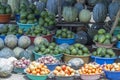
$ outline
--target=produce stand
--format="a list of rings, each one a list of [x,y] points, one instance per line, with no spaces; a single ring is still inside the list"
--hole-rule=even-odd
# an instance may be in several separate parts
[[[53,7],[53,5],[50,6],[50,1],[48,4],[48,0],[45,4],[44,0],[42,0],[34,5],[34,4],[30,3],[30,5],[28,6],[25,5],[29,3],[22,4],[22,1],[20,4],[22,5],[22,9],[18,9],[20,10],[14,14],[20,13],[20,19],[19,23],[21,24],[25,24],[21,30],[18,26],[17,31],[15,27],[12,25],[18,25],[17,22],[13,16],[10,21],[11,22],[1,23],[5,26],[0,25],[0,36],[4,34],[5,38],[3,41],[0,37],[0,65],[4,63],[3,67],[8,61],[7,67],[14,68],[12,69],[17,68],[22,69],[22,72],[16,72],[13,70],[5,70],[9,72],[3,75],[0,71],[0,80],[31,80],[28,76],[36,78],[41,78],[45,76],[46,80],[54,80],[58,79],[55,77],[60,77],[64,78],[73,76],[74,80],[82,80],[81,77],[82,74],[86,76],[92,76],[99,75],[101,76],[99,80],[108,80],[106,75],[105,70],[111,72],[120,72],[120,68],[113,66],[116,65],[120,67],[120,48],[116,48],[117,41],[120,41],[120,33],[115,36],[113,35],[114,31],[118,24],[120,24],[120,8],[114,16],[115,19],[113,21],[110,17],[110,14],[105,12],[105,8],[102,12],[102,8],[106,7],[106,3],[105,5],[104,2],[101,2],[101,12],[106,13],[106,18],[104,21],[101,21],[93,19],[94,16],[92,11],[97,4],[99,4],[99,1],[93,6],[90,6],[88,1],[86,0],[85,1],[85,3],[81,3],[80,0],[76,0],[76,3],[80,3],[84,8],[83,9],[90,11],[90,14],[86,12],[86,17],[90,15],[90,19],[89,20],[85,22],[81,22],[80,17],[80,11],[78,16],[74,16],[76,19],[72,21],[67,16],[68,20],[69,21],[66,21],[63,15],[64,14],[62,8],[63,4],[62,0],[56,0],[57,8],[57,15],[54,10],[52,12],[55,14],[50,14],[49,11],[48,6]],[[110,63],[110,67],[105,68],[108,66],[106,62],[104,62],[101,64],[97,64],[97,58],[108,59],[116,58],[112,61],[114,62]],[[71,6],[70,6],[72,2],[70,2],[63,5],[65,6],[69,7],[73,7],[69,10],[75,12],[75,7]],[[30,25],[35,23],[36,24],[25,31],[26,25]],[[17,33],[22,34],[19,39],[15,37]],[[54,65],[54,69],[50,70],[47,66],[52,66],[50,65]],[[112,44],[114,45],[109,47],[111,48],[107,48],[102,45],[110,45]],[[49,35],[52,34],[49,39],[47,42],[47,38],[43,37]],[[36,10],[39,8],[39,7],[44,9],[40,12]],[[73,66],[79,66],[79,69],[74,69]],[[39,14],[39,18],[35,18],[35,14]],[[55,0],[51,0],[51,3],[55,4]],[[23,13],[24,12],[24,8],[26,8],[26,14]],[[69,44],[71,38],[72,40],[73,38],[73,42]],[[96,59],[92,62],[92,56]],[[4,12],[4,13],[0,12],[0,14],[8,14]],[[68,15],[76,15],[71,12],[72,13]],[[49,29],[52,25],[52,29],[50,31]],[[112,0],[114,1],[109,4],[111,4],[117,0]],[[78,57],[81,61],[77,61]],[[2,3],[7,5],[4,1]],[[0,6],[5,6],[1,4],[0,2]],[[65,42],[61,40],[63,40],[68,40]],[[103,46],[104,47],[100,47],[99,44]],[[91,32],[90,33],[87,31],[91,30]],[[54,41],[58,39],[58,42]],[[98,46],[95,46],[97,42]],[[76,61],[72,60],[76,58]],[[99,70],[96,69],[96,65]],[[95,30],[97,33],[94,34]],[[94,26],[92,25],[98,25],[96,26],[92,27]],[[92,66],[87,66],[90,64]],[[105,0],[100,0],[100,1],[104,1]],[[9,14],[11,14],[9,11],[8,9]],[[29,9],[31,9],[30,13]],[[103,15],[104,18],[104,14],[100,14]],[[12,65],[12,67],[10,66],[8,65]],[[98,13],[97,11],[96,14]],[[78,40],[79,42],[76,41]],[[84,42],[86,43],[81,43]],[[1,56],[2,53],[2,58]],[[8,55],[10,56],[5,56]],[[47,57],[49,56],[50,58]],[[24,68],[24,73],[23,71]],[[23,8],[23,12],[22,11]]]

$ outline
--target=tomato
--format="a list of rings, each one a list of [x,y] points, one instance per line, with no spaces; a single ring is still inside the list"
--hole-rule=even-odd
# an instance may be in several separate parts
[[[62,65],[62,70],[65,71],[66,69],[66,65]]]

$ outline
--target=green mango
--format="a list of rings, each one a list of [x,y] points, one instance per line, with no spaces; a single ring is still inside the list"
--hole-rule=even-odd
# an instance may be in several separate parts
[[[28,13],[27,12],[24,12],[20,13],[20,19],[22,19],[22,20],[27,18]]]
[[[68,35],[64,32],[63,31],[61,37],[64,38],[68,37],[66,36]]]
[[[41,12],[37,9],[34,11],[35,15],[39,15],[40,13]]]
[[[105,58],[110,58],[110,55],[106,54],[108,55],[105,55]]]
[[[84,47],[83,46],[82,51],[85,53],[89,53],[89,52],[88,48]]]
[[[6,11],[5,10],[6,14],[11,14],[12,12],[12,10],[9,4],[8,6],[7,4]]]
[[[112,44],[111,43],[109,39],[107,39],[102,43],[106,45]]]
[[[98,41],[98,35],[95,35],[93,41],[96,42]]]
[[[92,55],[95,56],[97,56],[97,52],[95,50]]]
[[[111,39],[112,44],[113,43],[116,43],[117,41],[117,37],[115,36],[114,35]]]
[[[107,49],[107,54],[111,55],[115,54],[113,50],[111,49]]]
[[[107,32],[103,29],[99,29],[98,32],[98,34],[105,34]]]
[[[65,54],[71,54],[70,50],[66,49],[65,52]]]
[[[77,53],[78,53],[76,49],[73,49],[71,52],[72,55],[77,55]]]
[[[62,29],[63,32],[67,32],[68,30],[65,28]]]
[[[46,11],[42,11],[41,13],[41,17],[44,18],[48,16],[48,12]]]
[[[82,55],[83,54],[82,50],[78,50],[78,55]]]
[[[88,53],[84,53],[83,56],[89,56],[89,54]]]
[[[98,49],[97,47],[97,53],[98,55],[102,53],[103,48],[99,47]]]
[[[110,33],[106,33],[105,35],[106,39],[111,39],[112,37],[112,35]]]
[[[106,48],[102,48],[102,50],[100,54],[101,54],[101,57],[104,57],[106,54]]]
[[[98,43],[103,43],[104,42],[106,38],[105,39],[105,35],[99,35],[98,38]]]
[[[72,38],[72,36],[73,35],[69,34],[68,33],[67,38]]]
[[[5,14],[5,10],[4,9],[0,9],[0,14]]]
[[[25,24],[27,23],[27,20],[25,19],[21,20],[20,19],[20,23]]]
[[[71,49],[71,52],[74,48],[74,46],[72,44],[69,48],[70,51]]]
[[[28,19],[27,24],[34,24],[34,20],[29,20]]]
[[[76,43],[73,45],[77,48],[79,48],[81,45],[82,44]]]
[[[27,17],[28,20],[34,20],[35,17],[34,14],[29,14]]]
[[[118,34],[117,37],[118,40],[120,40],[120,34]]]
[[[34,49],[35,52],[38,52],[39,51],[39,47],[36,46]]]

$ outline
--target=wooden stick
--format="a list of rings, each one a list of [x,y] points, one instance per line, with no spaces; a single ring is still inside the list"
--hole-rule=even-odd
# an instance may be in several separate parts
[[[118,12],[119,13],[117,13],[115,21],[111,29],[110,34],[112,34],[114,30],[118,23],[118,21],[120,17],[120,8]]]

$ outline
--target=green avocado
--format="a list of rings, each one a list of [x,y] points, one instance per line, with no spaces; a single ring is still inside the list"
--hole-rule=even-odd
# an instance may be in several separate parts
[[[78,50],[78,55],[82,55],[83,54],[82,50]]]
[[[112,35],[110,33],[106,33],[105,35],[106,39],[111,39],[112,37]]]
[[[107,45],[111,44],[110,40],[108,39],[106,39],[103,44]]]
[[[93,41],[96,42],[98,41],[98,35],[95,35]]]

